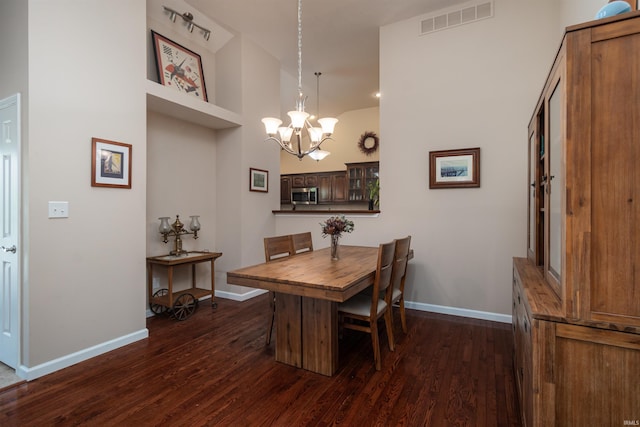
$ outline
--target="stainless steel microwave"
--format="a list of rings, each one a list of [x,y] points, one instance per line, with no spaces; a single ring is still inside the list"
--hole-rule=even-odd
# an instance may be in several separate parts
[[[298,188],[293,188],[291,191],[291,200],[292,204],[307,204],[305,205],[313,204],[317,204],[317,187],[302,187]]]

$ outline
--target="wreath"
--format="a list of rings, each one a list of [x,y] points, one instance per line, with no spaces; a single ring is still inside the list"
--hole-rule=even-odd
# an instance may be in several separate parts
[[[379,143],[379,139],[375,132],[369,131],[365,131],[360,137],[358,144],[360,151],[369,156],[378,150]]]

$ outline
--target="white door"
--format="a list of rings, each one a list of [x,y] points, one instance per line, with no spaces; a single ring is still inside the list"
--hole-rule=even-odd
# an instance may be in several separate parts
[[[19,113],[20,109],[20,96],[17,94],[0,101],[0,195],[1,199],[0,208],[0,361],[16,370],[18,363],[19,355],[20,283],[20,273],[19,262],[20,258],[19,239],[20,209],[19,205],[20,127]]]

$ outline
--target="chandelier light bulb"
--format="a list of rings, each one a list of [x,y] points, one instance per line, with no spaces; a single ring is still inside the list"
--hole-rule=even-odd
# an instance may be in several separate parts
[[[326,117],[328,118],[322,118],[317,121],[321,125],[323,133],[329,135],[333,134],[335,126],[338,121],[338,119],[334,118]]]
[[[266,117],[268,118],[263,118],[262,121],[264,123],[265,127],[266,133],[271,136],[275,135],[278,131],[279,126],[283,123],[282,122],[281,120],[276,118]]]
[[[299,130],[303,128],[307,119],[309,115],[309,114],[304,111],[290,111],[287,113],[291,119],[291,125],[294,129]]]
[[[286,142],[288,143],[291,139],[291,137],[293,133],[293,129],[290,127],[280,127],[278,130],[280,137],[281,141]]]

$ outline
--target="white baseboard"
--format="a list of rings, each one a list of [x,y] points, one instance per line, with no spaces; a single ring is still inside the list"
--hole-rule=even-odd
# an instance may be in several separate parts
[[[252,291],[242,294],[224,291],[215,291],[216,298],[220,298],[227,299],[240,302],[245,301],[260,295],[267,292],[266,290],[258,289],[253,289]],[[147,318],[154,316],[154,313],[147,307],[146,314]],[[211,298],[209,294],[199,299],[199,301],[205,300]]]
[[[421,311],[438,313],[483,320],[493,321],[503,323],[512,323],[512,316],[503,314],[467,309],[429,304],[406,301],[404,307]],[[255,289],[251,291],[243,294],[220,291],[215,292],[216,297],[220,297],[237,301],[245,301],[267,292],[266,290]]]
[[[25,380],[30,381],[89,359],[148,337],[148,329],[145,328],[138,331],[97,345],[59,358],[33,367],[27,367],[21,364],[16,371],[17,375]]]
[[[406,301],[404,307],[417,310],[457,316],[506,323],[512,323],[512,316],[503,314],[488,312],[452,307]]]
[[[235,293],[223,291],[215,291],[215,296],[218,297],[232,300],[237,301],[245,301],[258,296],[267,292],[266,290],[260,289],[253,289],[252,291],[242,294]]]

